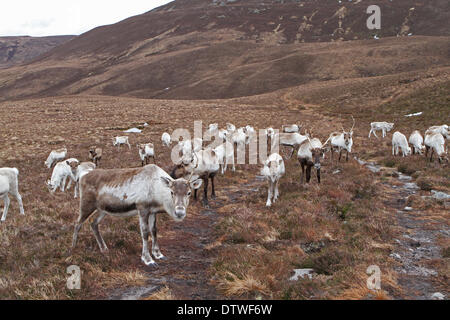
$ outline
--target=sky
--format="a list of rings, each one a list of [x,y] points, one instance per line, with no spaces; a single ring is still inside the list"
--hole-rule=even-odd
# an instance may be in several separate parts
[[[129,17],[144,13],[162,5],[169,3],[172,0],[128,0],[124,1],[98,0],[77,0],[73,1],[61,0],[14,0],[0,2],[0,36],[25,36],[25,35],[38,37],[42,36],[65,35],[78,35],[99,26],[116,23]]]

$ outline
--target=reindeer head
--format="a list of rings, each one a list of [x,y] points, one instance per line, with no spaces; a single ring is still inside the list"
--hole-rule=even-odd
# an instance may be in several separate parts
[[[314,166],[318,171],[321,167],[320,159],[323,157],[324,153],[324,148],[313,148],[311,151],[313,163],[314,163]]]
[[[89,149],[89,153],[91,157],[95,157],[96,153],[96,151],[97,147],[95,146],[91,146]]]
[[[171,203],[174,210],[169,210],[169,215],[171,215],[174,220],[179,222],[183,220],[186,216],[187,208],[189,204],[189,199],[191,195],[193,189],[197,189],[201,187],[203,181],[197,177],[191,177],[187,180],[182,178],[174,180],[170,178],[166,177],[161,177],[161,180],[166,187],[170,190],[171,199]]]

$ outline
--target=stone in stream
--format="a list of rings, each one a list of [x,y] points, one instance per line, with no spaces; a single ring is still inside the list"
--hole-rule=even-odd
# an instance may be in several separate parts
[[[414,191],[419,190],[420,190],[420,188],[416,183],[410,182],[409,183],[405,183],[403,187],[408,190]]]
[[[431,299],[436,300],[443,300],[445,299],[445,295],[439,292],[435,292],[437,293],[433,293],[431,297]]]
[[[438,191],[434,190],[431,191],[431,192],[433,195],[431,197],[438,200],[448,200],[450,199],[450,195],[443,192]]]
[[[314,269],[310,269],[309,268],[305,269],[294,269],[295,274],[288,280],[293,281],[298,281],[299,278],[305,278],[305,276],[309,277],[309,279],[312,279],[312,274],[314,273]]]

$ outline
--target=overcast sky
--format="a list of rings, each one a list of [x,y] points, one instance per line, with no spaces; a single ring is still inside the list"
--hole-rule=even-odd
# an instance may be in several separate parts
[[[144,13],[172,1],[170,0],[127,0],[123,1],[109,0],[76,0],[72,1],[62,0],[13,0],[0,2],[0,36],[17,36],[21,35],[38,36],[65,35],[78,35],[99,26],[115,23],[132,16]]]

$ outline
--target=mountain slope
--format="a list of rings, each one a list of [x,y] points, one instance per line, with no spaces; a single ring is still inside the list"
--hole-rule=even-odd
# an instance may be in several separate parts
[[[16,37],[0,37],[0,69],[6,68],[26,62],[28,62],[58,46],[74,38],[74,36],[64,36],[38,37],[18,36]]]
[[[373,40],[374,32],[366,29],[367,3],[359,2],[280,0],[276,1],[238,0],[177,0],[142,15],[130,18],[113,25],[96,28],[45,54],[29,65],[0,72],[0,96],[7,99],[81,93],[130,96],[148,98],[195,99],[225,98],[264,93],[313,81],[322,81],[352,77],[370,77],[447,65],[450,59],[449,23],[450,13],[446,0],[418,0],[376,1],[382,8],[382,30],[377,33],[383,40]],[[437,37],[402,37],[410,33]]]

